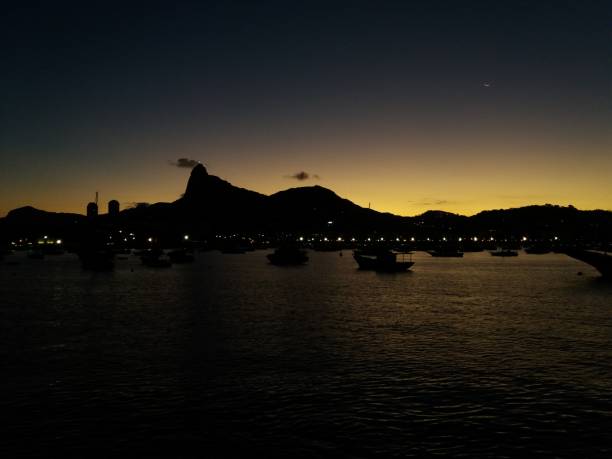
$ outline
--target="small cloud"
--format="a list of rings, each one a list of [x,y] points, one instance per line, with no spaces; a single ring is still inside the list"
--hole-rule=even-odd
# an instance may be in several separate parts
[[[423,199],[415,201],[407,201],[413,204],[412,205],[421,207],[422,206],[436,206],[453,204],[457,204],[457,201],[453,201],[444,199],[424,198]]]
[[[294,174],[285,177],[295,179],[299,181],[302,181],[307,180],[311,178],[318,180],[320,179],[319,175],[315,174],[308,174],[310,173],[303,171],[301,171]]]
[[[150,206],[150,203],[146,202],[127,202],[126,204],[125,202],[126,208],[132,208],[141,209],[146,208]]]
[[[199,164],[200,164],[200,162],[196,160],[187,158],[179,158],[176,162],[172,161],[168,161],[170,165],[180,168],[192,168]]]

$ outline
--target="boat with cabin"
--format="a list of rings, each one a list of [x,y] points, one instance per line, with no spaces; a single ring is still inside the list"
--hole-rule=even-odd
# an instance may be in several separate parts
[[[361,270],[372,270],[380,272],[397,272],[406,271],[414,265],[412,258],[412,252],[400,252],[388,250],[369,251],[363,250],[354,250],[353,255]]]

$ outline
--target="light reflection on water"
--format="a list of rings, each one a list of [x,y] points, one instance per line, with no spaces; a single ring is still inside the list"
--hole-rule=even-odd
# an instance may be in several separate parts
[[[612,286],[598,279],[592,268],[558,254],[501,259],[482,253],[466,254],[463,259],[441,259],[417,252],[412,273],[382,274],[358,271],[349,253],[312,253],[307,266],[283,268],[267,265],[264,251],[234,256],[212,252],[199,254],[196,264],[157,270],[141,266],[136,258],[119,262],[114,273],[84,273],[73,256],[49,257],[44,261],[22,259],[20,265],[0,267],[0,352],[5,369],[0,384],[5,439],[0,446],[13,456],[54,452],[175,456],[251,454],[258,451],[296,456],[416,456],[446,454],[455,457],[575,457],[612,457]]]

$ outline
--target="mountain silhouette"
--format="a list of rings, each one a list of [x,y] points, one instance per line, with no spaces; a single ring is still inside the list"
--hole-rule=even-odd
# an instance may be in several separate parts
[[[499,238],[508,237],[515,238],[525,235],[535,238],[549,238],[554,236],[575,240],[607,241],[612,233],[612,212],[600,210],[582,211],[570,206],[543,205],[501,210],[484,211],[470,217],[439,211],[428,211],[416,217],[404,217],[361,207],[326,188],[319,186],[297,187],[267,195],[235,186],[219,177],[210,174],[201,163],[192,169],[183,197],[171,203],[159,203],[127,209],[115,217],[101,215],[93,221],[79,214],[45,212],[28,206],[13,210],[0,221],[0,237],[6,240],[10,237],[53,231],[57,234],[78,233],[81,227],[94,224],[109,227],[120,225],[139,231],[154,232],[158,234],[172,234],[182,231],[204,234],[224,232],[264,232],[277,234],[303,232],[354,235],[393,233],[435,238],[457,235],[478,234]]]
[[[265,204],[268,196],[242,188],[237,187],[214,175],[209,175],[204,165],[198,164],[192,170],[184,195],[172,204],[176,217],[181,221],[198,223],[212,229],[222,230],[243,229],[254,229],[261,226],[261,221],[266,212]]]
[[[276,227],[282,227],[292,231],[300,230],[321,231],[329,230],[340,231],[358,231],[373,230],[379,227],[396,227],[403,222],[404,218],[363,208],[346,199],[342,198],[331,190],[317,185],[313,186],[293,188],[273,194],[268,199],[268,211],[271,212],[270,219]]]

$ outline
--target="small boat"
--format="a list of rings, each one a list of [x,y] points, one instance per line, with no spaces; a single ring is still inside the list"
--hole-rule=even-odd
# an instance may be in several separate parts
[[[514,257],[518,256],[518,252],[514,250],[506,249],[502,249],[498,250],[489,252],[492,256],[501,257]]]
[[[285,246],[277,248],[274,253],[266,255],[271,264],[278,265],[298,265],[305,264],[309,259],[305,251],[294,247]]]
[[[412,252],[396,252],[385,250],[373,252],[355,250],[353,256],[361,270],[371,270],[383,272],[396,272],[405,271],[414,265],[414,263],[411,258]]]

